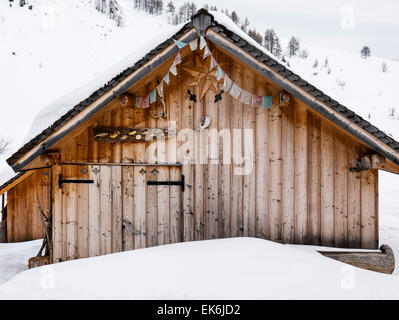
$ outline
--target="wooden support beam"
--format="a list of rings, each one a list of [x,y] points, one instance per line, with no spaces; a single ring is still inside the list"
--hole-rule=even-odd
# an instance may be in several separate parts
[[[1,213],[0,232],[0,243],[6,243],[7,241],[7,217],[5,205],[5,194],[2,194],[1,207]]]
[[[373,169],[377,169],[393,173],[398,174],[399,174],[399,166],[394,163],[391,161],[377,154],[373,154],[371,157],[371,165]]]
[[[372,271],[389,274],[392,274],[395,268],[395,260],[393,250],[387,245],[383,245],[379,248],[381,252],[349,252],[347,251],[339,252],[317,251],[322,255],[335,260],[358,267]]]

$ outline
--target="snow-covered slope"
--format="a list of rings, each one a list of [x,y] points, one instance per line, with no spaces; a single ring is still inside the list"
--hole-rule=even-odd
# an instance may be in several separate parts
[[[305,59],[299,57],[288,58],[291,69],[296,72],[305,79],[338,101],[369,121],[373,124],[392,136],[399,141],[399,102],[395,94],[399,88],[399,62],[394,60],[375,57],[364,59],[357,54],[321,48],[309,45],[303,44],[303,48],[307,49],[309,56]],[[395,115],[390,117],[390,109],[395,109]],[[386,65],[386,72],[381,71],[384,62]]]
[[[99,257],[66,262],[29,270],[20,274],[0,287],[0,299],[183,299],[385,299],[399,299],[399,277],[380,274],[349,266],[322,256],[317,253],[254,238],[227,239],[183,243],[131,251]]]
[[[118,2],[123,6],[125,18],[125,28],[117,27],[115,22],[96,11],[92,0],[30,0],[33,10],[16,5],[9,7],[8,1],[0,1],[0,86],[2,94],[0,106],[0,134],[12,140],[8,153],[0,157],[0,172],[5,166],[4,159],[24,143],[28,134],[31,137],[43,130],[41,126],[31,128],[32,120],[44,108],[71,92],[82,87],[81,94],[73,97],[77,100],[91,90],[86,83],[90,83],[94,91],[115,75],[114,65],[119,63],[122,70],[143,56],[152,45],[156,46],[178,28],[168,25],[166,17],[162,16],[157,17],[138,12],[133,9],[132,1],[123,0]],[[65,113],[61,106],[59,112],[52,115],[56,117]],[[45,119],[45,111],[40,116]],[[98,83],[92,83],[95,78]]]
[[[29,258],[36,256],[42,243],[42,240],[36,240],[27,242],[19,243],[0,243],[0,284],[1,284],[13,278],[19,273],[28,269],[28,262]]]

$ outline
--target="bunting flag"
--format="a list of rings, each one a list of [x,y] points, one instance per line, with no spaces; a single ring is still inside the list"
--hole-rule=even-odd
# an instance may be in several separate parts
[[[216,76],[215,76],[217,80],[218,81],[219,81],[223,78],[224,74],[224,72],[220,66],[218,65],[217,67]]]
[[[181,57],[180,52],[178,52],[175,59],[173,64],[176,66],[177,65],[181,63],[182,61]]]
[[[191,51],[193,51],[197,50],[198,46],[198,39],[196,39],[192,41],[191,40],[190,45]]]
[[[265,108],[271,108],[272,106],[272,96],[263,96],[262,99],[262,107]]]
[[[204,54],[203,58],[205,59],[209,56],[211,55],[211,51],[209,50],[208,46],[205,46]]]
[[[137,108],[140,108],[142,105],[142,97],[136,97],[136,103],[135,104]]]
[[[173,40],[179,49],[180,50],[184,48],[187,44],[186,42],[181,41],[173,39]]]
[[[177,74],[177,69],[175,64],[173,64],[170,69],[169,72],[170,70],[170,74],[171,72],[175,77]]]
[[[167,83],[168,86],[170,83],[169,72],[164,76],[163,81],[163,82]]]
[[[200,38],[200,50],[202,50],[206,45],[207,47],[207,44],[205,39],[202,35]]]
[[[155,88],[154,90],[151,91],[149,97],[150,95],[150,104],[151,104],[155,102],[156,102],[157,95],[156,92],[157,92]]]
[[[143,97],[142,100],[142,108],[148,108],[150,105],[150,99],[149,95],[147,95]]]
[[[205,49],[203,57],[204,61],[209,55],[211,58],[208,73],[216,67],[216,71],[211,73],[216,79],[218,81],[224,79],[223,84],[223,91],[230,94],[235,99],[239,99],[243,104],[250,105],[253,107],[271,108],[273,103],[273,96],[260,96],[243,89],[234,82],[222,69],[210,51],[205,39],[202,35],[200,38],[200,50]],[[170,84],[170,77],[169,73],[171,73],[175,76],[177,76],[177,65],[183,62],[179,51],[176,56],[172,65],[167,73],[159,84],[148,94],[143,97],[135,97],[135,106],[138,108],[149,108],[151,104],[157,101],[157,92],[161,98],[162,103],[164,103],[163,99],[164,95],[164,88],[163,81],[168,85]],[[188,43],[183,42],[178,40],[174,40],[175,44],[178,46],[179,50],[189,44],[192,51],[197,50],[198,46],[198,38]],[[221,100],[221,92],[217,98],[215,95],[215,103]]]
[[[234,83],[233,83],[229,92],[231,96],[235,99],[239,99],[238,98],[240,95],[242,90],[239,86]]]
[[[259,107],[261,105],[262,97],[257,95],[252,95],[252,106],[255,107]]]
[[[161,82],[157,87],[157,89],[158,93],[161,98],[163,97],[163,82]]]
[[[242,90],[241,98],[241,102],[247,105],[250,105],[251,99],[252,94],[249,92],[245,90]]]
[[[212,54],[211,56],[211,60],[209,70],[210,70],[214,69],[217,64],[217,63],[214,57],[213,56]]]
[[[233,82],[232,81],[226,74],[224,77],[224,81],[223,88],[225,92],[228,92],[229,91],[231,87]]]

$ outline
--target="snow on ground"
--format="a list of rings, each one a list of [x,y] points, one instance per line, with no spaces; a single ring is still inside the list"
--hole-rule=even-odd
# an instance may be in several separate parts
[[[94,0],[30,0],[33,10],[15,5],[10,9],[7,1],[0,1],[0,84],[2,94],[2,102],[0,106],[0,135],[11,139],[11,145],[7,153],[0,156],[0,181],[4,182],[14,174],[4,161],[27,139],[41,130],[44,122],[38,121],[38,126],[31,127],[32,121],[43,108],[49,105],[61,106],[54,115],[62,114],[65,108],[102,84],[104,75],[111,77],[116,71],[114,66],[120,62],[119,67],[123,68],[144,53],[147,48],[155,45],[176,29],[168,25],[165,16],[154,17],[133,10],[132,1],[119,0],[124,10],[126,28],[120,28],[113,22],[93,9]],[[95,274],[85,280],[81,274],[87,275],[91,269],[101,270],[100,264],[112,265],[123,260],[128,266],[139,257],[145,257],[143,264],[135,265],[139,273],[146,274],[145,267],[154,271],[155,265],[146,265],[146,261],[161,264],[164,268],[158,271],[155,277],[160,284],[159,296],[182,297],[199,297],[207,295],[201,288],[189,289],[184,282],[177,281],[178,274],[164,263],[170,255],[187,267],[192,267],[203,281],[208,267],[212,272],[207,276],[217,286],[224,284],[240,296],[249,291],[246,285],[254,284],[254,295],[268,295],[271,291],[261,292],[261,285],[276,284],[264,270],[270,270],[266,262],[271,256],[280,257],[277,251],[288,252],[280,258],[290,263],[298,257],[298,274],[306,279],[310,277],[306,270],[303,253],[296,248],[283,247],[263,241],[246,239],[241,242],[217,242],[208,257],[205,248],[210,249],[211,242],[156,248],[107,257],[93,259],[93,263],[75,261],[55,266],[58,288],[65,287],[70,295],[69,278],[69,269],[80,268],[72,282],[79,280],[92,281],[94,285],[89,294],[95,294]],[[356,54],[321,48],[313,45],[301,44],[308,52],[308,57],[304,59],[298,57],[288,58],[289,68],[343,104],[347,106],[395,138],[399,140],[399,103],[396,97],[399,80],[399,61],[376,57],[365,60]],[[386,243],[393,247],[399,267],[399,176],[380,172],[380,244]],[[0,284],[26,268],[27,257],[34,256],[39,245],[33,243],[0,245]],[[307,293],[316,292],[321,284],[337,286],[337,270],[342,266],[311,253],[307,253],[307,258],[326,266],[327,278],[332,274],[334,280],[324,279],[315,267],[320,285],[310,280],[312,284]],[[188,260],[199,261],[187,251],[199,252],[206,259],[216,261],[222,281],[219,285],[210,263],[202,265],[202,271],[182,256],[187,255]],[[21,288],[23,279],[30,279],[26,285],[38,290],[32,277],[43,271],[38,269],[22,273],[10,282]],[[375,279],[392,279],[356,270],[356,279],[371,280],[371,289],[376,287]],[[238,28],[217,12],[214,18],[243,36]],[[344,291],[343,297],[354,297],[360,295],[363,287],[358,284],[355,290]],[[259,258],[250,248],[247,253],[243,246],[245,241],[261,252]],[[227,278],[235,273],[240,275],[242,282],[228,283]],[[215,254],[219,252],[231,264],[226,267],[226,275],[219,270],[227,265]],[[65,94],[82,87],[81,93],[65,100]],[[152,296],[156,283],[150,283],[149,289],[143,289],[147,297]],[[291,282],[290,274],[271,274],[278,279],[285,277]],[[238,245],[241,250],[234,256],[230,244]],[[269,262],[285,272],[290,267]],[[173,278],[159,279],[167,270]],[[179,284],[168,291],[168,281]],[[288,289],[284,295],[294,297],[296,293]],[[144,287],[141,279],[129,278],[128,284],[135,280]],[[229,296],[228,290],[222,290],[217,294]],[[200,282],[190,277],[189,281],[200,286]],[[40,118],[48,120],[46,112],[42,112]],[[387,66],[387,72],[382,72],[383,61]],[[333,297],[343,290],[332,290]],[[387,294],[391,293],[392,284],[387,286]],[[294,285],[299,285],[300,280],[292,279]],[[182,278],[189,277],[182,268]],[[369,297],[370,290],[366,289],[363,293]],[[245,267],[254,270],[253,276]],[[64,104],[53,103],[62,99]],[[390,109],[395,109],[394,114],[390,116]],[[119,275],[109,275],[109,280]],[[56,296],[61,294],[56,286]],[[282,290],[277,289],[277,294],[283,294]],[[181,270],[178,263],[176,269]],[[82,292],[77,293],[84,298]],[[399,274],[399,268],[394,272]]]
[[[20,243],[12,243],[6,244],[0,243],[0,284],[1,284],[13,278],[19,273],[28,269],[28,259],[34,256],[36,256],[39,250],[43,240],[36,240],[32,241]]]
[[[357,268],[326,258],[315,252],[307,252],[290,246],[286,246],[269,241],[251,238],[225,239],[182,243],[132,251],[93,258],[71,261],[25,271],[0,287],[0,299],[187,299],[378,299],[399,298],[399,277],[381,274]]]

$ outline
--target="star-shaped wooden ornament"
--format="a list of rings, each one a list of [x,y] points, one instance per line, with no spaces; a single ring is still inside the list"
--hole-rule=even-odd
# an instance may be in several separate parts
[[[194,57],[194,64],[191,66],[183,66],[183,70],[189,73],[193,77],[191,81],[187,86],[190,87],[199,86],[200,100],[202,100],[206,93],[210,90],[217,94],[218,94],[218,82],[216,78],[216,72],[217,64],[210,70],[211,58],[210,56],[205,60],[209,60],[209,62],[205,61],[196,54]]]

